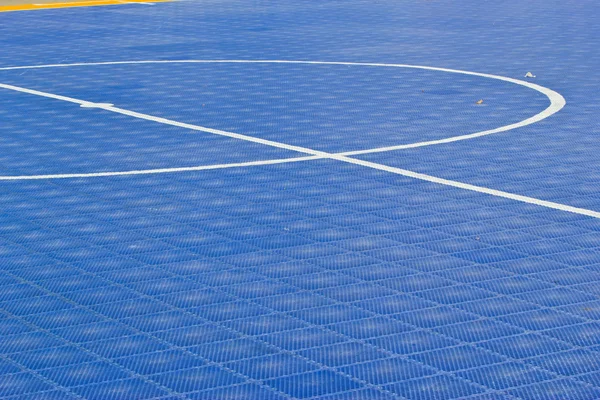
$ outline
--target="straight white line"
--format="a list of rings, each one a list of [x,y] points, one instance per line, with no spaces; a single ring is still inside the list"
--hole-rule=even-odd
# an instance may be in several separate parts
[[[425,181],[491,195],[504,198],[554,209],[579,214],[596,218],[600,218],[600,212],[571,206],[544,200],[488,188],[445,179],[403,169],[388,166],[345,156],[342,154],[333,154],[331,158],[342,161],[371,168],[388,172]]]
[[[83,106],[86,106],[90,104],[95,104],[95,103],[87,101],[80,100],[64,96],[34,90],[16,86],[5,84],[0,84],[0,88],[26,93],[39,96],[51,98],[68,102],[79,104]]]
[[[213,134],[247,141],[265,145],[317,156],[328,157],[328,153],[311,149],[244,135],[226,131],[185,123],[128,110],[112,106],[110,103],[97,103],[35,90],[25,88],[12,85],[4,84],[0,83],[0,87],[5,89],[73,103],[88,108],[93,104],[93,108],[101,109],[137,118],[183,128],[191,130],[205,132]]]
[[[99,177],[125,176],[134,175],[156,174],[182,172],[198,171],[220,169],[240,167],[260,166],[296,162],[307,161],[325,158],[320,156],[307,156],[301,157],[279,159],[263,160],[247,162],[187,167],[170,168],[143,170],[138,170],[111,172],[85,173],[73,174],[37,175],[13,176],[0,176],[0,181],[32,180],[82,178]]]
[[[318,156],[325,158],[329,157],[329,153],[298,146],[290,145],[283,143],[235,133],[206,127],[176,121],[165,118],[158,117],[123,109],[116,107],[98,107],[105,110],[117,113],[164,124],[213,134],[238,139],[269,146]]]

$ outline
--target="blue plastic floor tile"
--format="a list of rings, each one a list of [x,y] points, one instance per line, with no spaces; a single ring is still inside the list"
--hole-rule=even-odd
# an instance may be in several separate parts
[[[600,10],[595,1],[407,1],[188,1],[0,12],[0,398],[26,400],[88,399],[317,400],[397,400],[600,399],[600,182],[598,105]]]

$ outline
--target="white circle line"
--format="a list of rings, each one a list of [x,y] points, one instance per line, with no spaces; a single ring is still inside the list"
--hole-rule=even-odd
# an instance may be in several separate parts
[[[550,101],[550,105],[538,114],[516,123],[474,133],[436,140],[370,149],[338,153],[339,157],[412,148],[448,143],[480,137],[523,127],[540,121],[554,114],[564,107],[566,103],[565,99],[558,93],[548,88],[525,81],[496,75],[452,69],[417,65],[343,62],[275,60],[143,60],[141,61],[123,61],[84,63],[58,64],[6,67],[0,68],[0,70],[16,70],[67,67],[142,64],[190,63],[223,63],[258,64],[262,63],[279,64],[337,65],[354,66],[388,67],[418,69],[454,73],[482,77],[504,81],[530,88],[547,96]],[[0,176],[0,180],[55,179],[151,174],[225,168],[239,166],[264,165],[268,163],[277,163],[309,160],[329,157],[328,153],[306,148],[233,133],[169,120],[118,108],[106,103],[95,103],[39,91],[4,84],[0,84],[1,88],[18,91],[75,103],[87,108],[91,103],[95,107],[131,116],[182,127],[236,138],[313,155],[313,157],[304,157],[287,159],[267,160],[245,163],[222,164],[203,166],[108,172],[20,176]]]
[[[209,170],[244,167],[274,165],[277,164],[297,162],[314,160],[327,158],[324,156],[305,156],[303,157],[298,157],[279,159],[260,160],[256,161],[222,164],[205,165],[199,166],[153,169],[121,171],[113,172],[109,171],[105,172],[61,174],[41,175],[5,176],[0,176],[0,181],[34,180],[57,179],[93,178],[100,177],[126,176],[183,172],[189,172]]]
[[[411,171],[349,157],[344,153],[335,154],[244,135],[185,123],[118,108],[107,104],[96,104],[97,107],[105,110],[156,122],[214,134],[285,149],[310,154],[311,156],[274,160],[267,160],[244,163],[205,166],[117,172],[105,172],[86,174],[54,175],[47,175],[40,179],[51,179],[55,177],[80,177],[128,175],[136,175],[152,173],[175,172],[185,170],[196,170],[226,168],[233,166],[263,165],[326,158],[380,170],[421,180],[522,202],[596,218],[600,218],[600,212],[501,191],[436,177]],[[483,131],[489,134],[531,124],[548,117],[563,108],[566,102],[561,95],[547,88],[527,82],[499,76],[472,72],[431,67],[413,66],[398,64],[375,64],[289,61],[268,61],[220,60],[215,62],[255,63],[264,62],[318,64],[391,66],[443,71],[492,78],[514,83],[531,88],[545,94],[550,100],[551,104],[547,109],[519,123],[505,126],[489,131]],[[83,105],[91,102],[5,84],[0,84],[2,88]],[[146,60],[145,62],[126,62],[94,63],[98,65],[152,63]],[[36,179],[32,176],[21,177],[9,176],[0,178],[5,180]],[[470,137],[482,136],[482,132],[469,135],[462,135]],[[194,61],[187,60],[182,62],[212,62],[198,60]],[[8,67],[12,69],[23,69],[26,67]],[[382,148],[371,151],[389,151]],[[74,65],[92,65],[90,64],[70,64]]]

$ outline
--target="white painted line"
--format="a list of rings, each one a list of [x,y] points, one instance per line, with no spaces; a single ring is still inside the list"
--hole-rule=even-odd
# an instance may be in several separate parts
[[[91,103],[85,103],[80,105],[80,107],[85,108],[105,108],[115,106],[111,103],[95,103],[89,102]]]
[[[52,94],[35,90],[20,87],[11,85],[5,84],[0,83],[0,88],[2,88],[15,91],[34,95],[51,98],[55,99],[69,102],[79,104],[82,106],[88,104],[93,104],[93,102],[85,101],[72,98],[64,96]]]
[[[310,61],[278,60],[143,60],[139,61],[123,61],[88,63],[54,64],[31,66],[2,67],[0,70],[31,69],[66,67],[100,66],[107,65],[150,64],[181,63],[193,63],[204,64],[208,63],[237,64],[293,64],[326,65],[359,66],[401,68],[418,69],[468,75],[481,77],[503,81],[530,88],[547,96],[550,101],[550,105],[546,109],[535,115],[522,121],[493,129],[443,139],[370,149],[345,152],[345,155],[357,155],[443,144],[476,138],[519,128],[538,122],[556,113],[565,106],[566,101],[562,95],[550,89],[530,82],[502,76],[454,69],[416,65],[400,64],[374,63],[340,62]]]
[[[320,156],[306,156],[291,158],[264,160],[258,161],[235,163],[188,167],[170,168],[143,170],[138,170],[111,172],[83,173],[77,174],[64,174],[42,175],[6,176],[0,176],[0,181],[34,180],[53,179],[62,179],[85,178],[123,176],[136,175],[155,174],[198,171],[231,168],[270,165],[313,160],[325,158]]]
[[[301,157],[276,160],[268,160],[244,163],[206,166],[118,172],[106,172],[86,174],[76,174],[0,177],[1,180],[47,179],[64,178],[80,178],[104,176],[129,175],[136,175],[150,173],[193,171],[222,168],[243,167],[257,165],[264,165],[297,161],[306,161],[322,158],[326,158],[388,172],[421,180],[527,203],[558,210],[599,218],[600,212],[570,206],[562,204],[459,182],[436,177],[411,171],[353,158],[347,156],[350,152],[334,154],[262,139],[244,135],[180,122],[110,106],[100,107],[105,110],[160,123],[198,131],[206,132],[270,146],[310,154],[310,157]],[[564,98],[551,90],[537,85],[502,77],[497,78],[514,83],[521,82],[547,95],[550,99],[551,105],[543,112],[520,123],[498,128],[494,131],[509,127],[507,130],[533,123],[552,115],[565,106]],[[1,88],[83,105],[92,104],[87,101],[24,88],[11,85],[0,84]],[[462,73],[470,75],[494,77],[490,75],[429,67],[406,66],[406,67]],[[387,66],[387,64],[329,63],[319,62],[298,62],[276,61],[280,63],[337,64],[346,65],[368,65]],[[131,62],[99,63],[99,65],[133,63]],[[247,61],[218,61],[222,62],[249,62]],[[267,61],[251,61],[255,62],[269,62]],[[482,132],[477,133],[482,136]]]
[[[327,158],[329,153],[298,146],[290,145],[278,142],[226,131],[180,122],[164,118],[136,112],[115,107],[106,107],[105,110],[125,115],[173,126],[219,135],[274,147]]]
[[[363,150],[345,152],[342,154],[349,156],[374,153],[415,148],[434,145],[445,144],[465,140],[477,138],[497,133],[504,132],[526,126],[540,121],[554,114],[562,109],[566,103],[565,99],[558,93],[548,90],[552,93],[544,93],[551,99],[551,105],[541,112],[529,118],[516,123],[489,130],[482,131],[474,133],[436,140],[420,142],[408,144],[383,147]]]
[[[371,162],[352,158],[339,154],[333,154],[331,158],[337,160],[346,162],[392,173],[421,180],[472,191],[522,202],[563,211],[584,215],[596,218],[600,218],[600,212],[581,208],[574,207],[562,204],[521,195],[511,193],[465,183],[449,180],[415,172]]]
[[[324,152],[263,139],[211,128],[185,123],[128,110],[112,106],[107,105],[96,107],[104,110],[134,117],[135,118],[142,119],[191,130],[205,132],[217,135],[229,137],[293,151],[319,156],[328,157],[328,153]],[[104,104],[102,103],[95,103],[70,97],[29,89],[12,85],[4,84],[0,84],[0,88],[39,96],[78,104],[82,107],[86,107],[91,104]]]

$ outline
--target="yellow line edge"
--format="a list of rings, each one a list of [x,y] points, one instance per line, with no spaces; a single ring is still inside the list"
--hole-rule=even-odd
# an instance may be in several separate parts
[[[151,3],[170,2],[174,0],[95,0],[88,1],[83,1],[63,2],[49,3],[45,4],[41,3],[37,4],[25,4],[9,6],[0,6],[0,12],[27,11],[35,10],[52,9],[63,8],[86,7],[127,4],[144,3]]]

